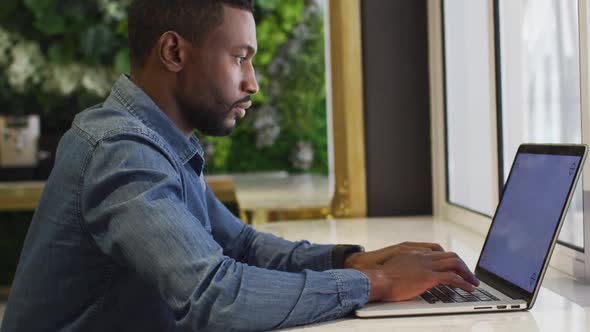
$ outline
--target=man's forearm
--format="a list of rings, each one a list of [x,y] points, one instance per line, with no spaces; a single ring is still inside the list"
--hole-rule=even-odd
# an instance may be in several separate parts
[[[333,245],[327,245],[311,244],[306,241],[299,241],[295,242],[286,240],[268,233],[258,232],[246,225],[244,231],[230,246],[238,246],[236,252],[239,252],[241,257],[240,261],[251,265],[268,269],[290,272],[300,272],[306,269],[317,271],[323,271],[332,269],[331,256]]]

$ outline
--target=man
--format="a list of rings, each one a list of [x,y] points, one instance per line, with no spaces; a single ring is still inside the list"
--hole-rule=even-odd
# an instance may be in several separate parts
[[[436,244],[406,243],[366,254],[351,246],[312,245],[305,241],[291,242],[254,230],[237,219],[214,197],[203,177],[203,151],[193,133],[194,127],[207,135],[228,135],[250,105],[250,98],[258,89],[252,62],[257,46],[251,0],[135,0],[129,10],[129,36],[132,64],[131,77],[121,76],[104,103],[80,113],[60,143],[54,169],[47,183],[26,239],[5,314],[2,331],[72,330],[95,331],[266,330],[338,318],[373,300],[395,301],[412,298],[441,282],[470,290],[479,282],[454,253],[445,252]]]

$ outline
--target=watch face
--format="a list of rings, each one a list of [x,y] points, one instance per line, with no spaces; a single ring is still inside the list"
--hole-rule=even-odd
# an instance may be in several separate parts
[[[339,244],[334,247],[332,251],[332,268],[336,269],[340,269],[345,268],[344,263],[346,258],[351,254],[357,252],[364,252],[364,247],[357,245],[345,245]]]

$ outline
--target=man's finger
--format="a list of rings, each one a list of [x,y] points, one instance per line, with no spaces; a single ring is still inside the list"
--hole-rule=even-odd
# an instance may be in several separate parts
[[[457,274],[453,272],[436,272],[435,277],[439,284],[443,284],[448,285],[453,287],[457,287],[469,292],[473,292],[475,290],[475,286],[465,280]]]
[[[454,272],[460,276],[465,280],[475,285],[479,285],[479,281],[476,276],[472,273],[463,261],[457,257],[439,260],[434,262],[432,266],[435,271],[441,272],[450,271]]]
[[[444,252],[435,251],[431,252],[425,253],[425,255],[428,255],[430,259],[434,261],[439,260],[453,258],[458,258],[458,256],[456,253],[452,252]]]
[[[398,247],[397,246],[396,250],[391,250],[392,253],[397,253],[416,252],[430,252],[433,250],[427,247],[414,246],[406,245],[402,245]]]
[[[439,244],[435,243],[415,242],[405,242],[401,244],[413,247],[419,247],[428,248],[433,251],[439,251],[443,252],[444,250]]]
[[[441,260],[434,261],[432,266],[434,270],[439,272],[450,271],[455,271],[459,269],[462,263],[462,261],[457,257],[452,257],[454,258],[439,259]]]
[[[428,252],[432,251],[430,248],[417,246],[411,246],[400,244],[400,245],[388,247],[374,252],[369,253],[376,262],[378,264],[382,264],[386,261],[390,259],[394,256],[401,253],[418,252]]]

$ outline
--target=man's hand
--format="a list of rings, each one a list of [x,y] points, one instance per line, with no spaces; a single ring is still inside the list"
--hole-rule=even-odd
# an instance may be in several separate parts
[[[344,261],[344,268],[363,269],[369,269],[380,268],[378,267],[390,259],[402,253],[432,251],[437,251],[441,252],[444,251],[441,246],[435,243],[408,242],[404,242],[399,244],[390,246],[379,250],[364,253],[362,252],[350,254]]]
[[[413,251],[400,253],[385,262],[379,267],[371,269],[359,269],[369,277],[371,286],[369,301],[401,301],[411,299],[421,294],[427,290],[440,284],[461,288],[467,291],[474,291],[474,285],[479,285],[479,281],[469,270],[465,264],[455,253],[423,250],[424,251]]]

